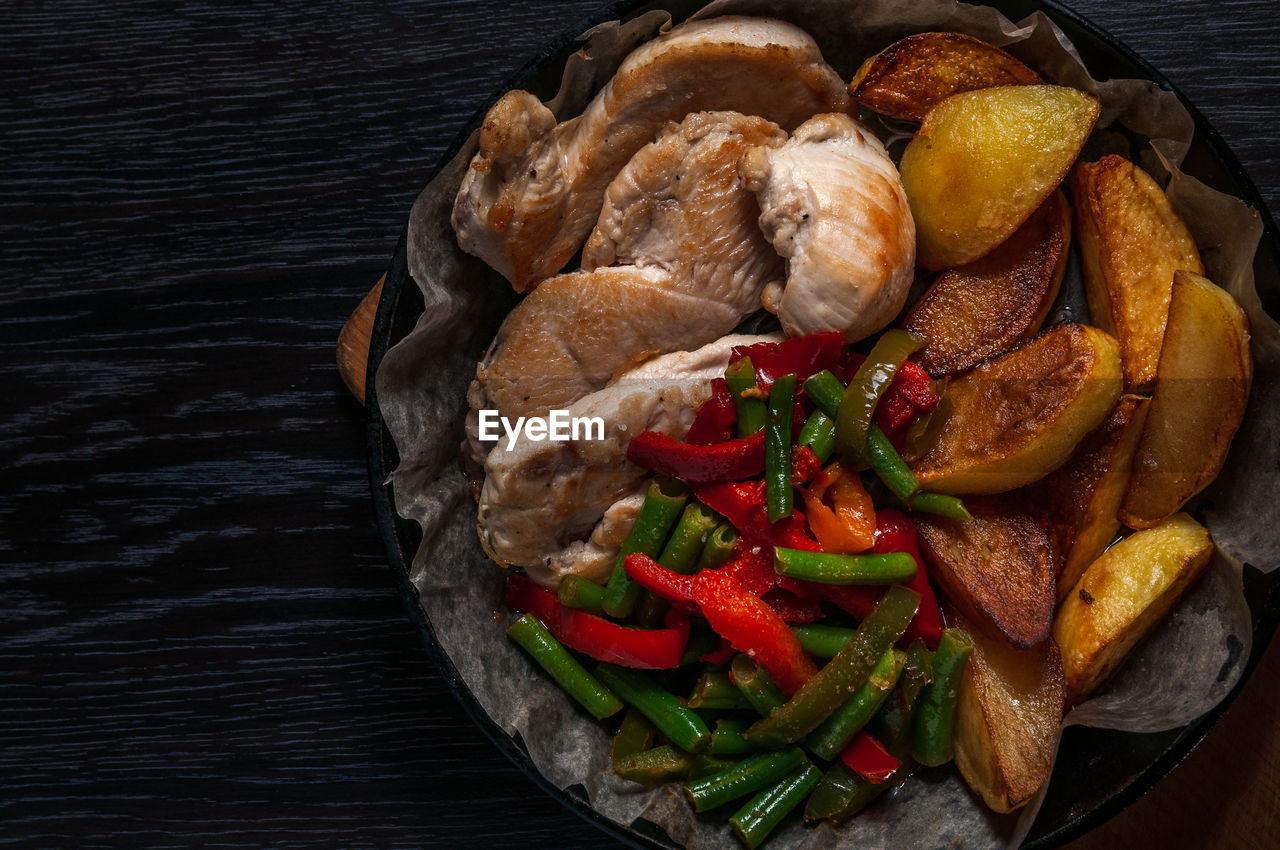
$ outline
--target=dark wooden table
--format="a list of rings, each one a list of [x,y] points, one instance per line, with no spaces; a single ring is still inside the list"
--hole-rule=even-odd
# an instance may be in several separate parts
[[[536,47],[590,10],[596,2],[271,2],[101,3],[51,0],[7,3],[0,38],[0,339],[4,361],[0,440],[0,846],[393,847],[598,846],[603,838],[543,795],[488,744],[444,689],[397,597],[372,520],[365,469],[362,411],[336,377],[333,348],[342,321],[384,268],[416,192],[458,127]],[[1280,210],[1280,168],[1274,134],[1280,123],[1280,24],[1272,1],[1089,3],[1075,5],[1165,71],[1219,127],[1275,210]],[[1256,791],[1250,831],[1276,834],[1277,772],[1257,773],[1255,721],[1275,727],[1274,687],[1254,683],[1223,724],[1236,727],[1207,768],[1190,761],[1173,776],[1189,788],[1218,768]],[[1178,826],[1232,818],[1226,807],[1160,801],[1164,786],[1108,828],[1122,842],[1160,823],[1176,839]]]

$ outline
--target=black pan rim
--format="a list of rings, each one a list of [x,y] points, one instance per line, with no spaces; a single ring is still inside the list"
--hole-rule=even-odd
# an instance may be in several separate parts
[[[406,224],[392,255],[374,323],[366,376],[366,432],[369,474],[376,522],[403,600],[447,686],[482,732],[526,775],[553,798],[612,837],[632,847],[657,848],[675,847],[612,821],[592,808],[583,797],[554,785],[536,769],[516,739],[506,734],[484,711],[438,643],[431,623],[408,579],[409,563],[399,545],[389,472],[383,465],[384,440],[389,439],[377,403],[375,374],[387,350],[397,299],[408,276],[406,261],[407,219]],[[1187,725],[1165,753],[1149,764],[1133,781],[1092,810],[1023,846],[1037,850],[1059,847],[1097,827],[1145,795],[1197,747],[1226,712],[1252,674],[1280,624],[1280,581],[1276,581],[1255,616],[1250,655],[1237,685],[1215,707]],[[1147,79],[1175,95],[1194,120],[1195,132],[1238,185],[1242,200],[1260,214],[1264,229],[1259,251],[1269,245],[1280,251],[1280,235],[1264,199],[1226,142],[1196,107],[1164,75],[1134,51],[1094,23],[1055,0],[1037,0],[1033,4],[1057,23],[1065,20],[1139,68]],[[507,90],[520,86],[577,41],[578,34],[601,22],[624,16],[649,4],[641,0],[612,0],[561,32],[490,95],[448,146],[428,176],[428,182],[457,154],[494,100]]]

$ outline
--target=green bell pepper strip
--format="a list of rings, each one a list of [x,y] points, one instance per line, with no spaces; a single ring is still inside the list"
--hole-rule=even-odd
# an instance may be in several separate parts
[[[836,415],[836,444],[839,455],[860,470],[872,463],[872,456],[868,451],[868,438],[877,402],[891,383],[900,366],[924,341],[922,337],[902,329],[892,329],[881,335],[845,390]]]
[[[616,713],[624,706],[617,696],[595,678],[557,641],[537,618],[531,614],[526,614],[513,623],[507,630],[508,637],[531,655],[562,689],[599,720]]]
[[[785,696],[766,671],[749,656],[744,654],[738,654],[731,663],[730,672],[731,679],[748,703],[762,716],[767,716],[776,708],[786,701]]]
[[[794,747],[775,752],[759,753],[744,759],[726,771],[685,783],[684,790],[697,812],[703,812],[772,785],[808,763],[808,759],[802,750]]]
[[[737,835],[750,850],[755,850],[790,812],[810,794],[822,779],[822,772],[813,765],[809,764],[754,797],[729,819]]]
[[[781,576],[824,584],[843,585],[883,585],[910,581],[916,575],[917,565],[913,557],[907,552],[849,555],[775,547],[775,570]]]
[[[837,824],[842,823],[863,809],[887,790],[897,785],[896,781],[911,768],[906,764],[888,780],[882,783],[873,783],[860,776],[842,762],[837,761],[829,769],[808,799],[804,814],[807,821],[830,820]]]
[[[890,649],[907,628],[920,603],[921,595],[900,585],[891,585],[873,611],[862,621],[855,636],[786,703],[751,727],[744,735],[748,740],[765,747],[778,747],[798,741],[811,732],[856,692],[868,679],[881,656]]]
[[[933,653],[929,651],[922,640],[916,639],[908,647],[906,664],[891,698],[876,717],[879,737],[889,752],[903,762],[910,758],[913,742],[913,728],[914,714],[919,696],[933,680]]]
[[[651,483],[640,511],[617,557],[613,571],[606,586],[602,607],[611,617],[624,618],[629,616],[640,597],[640,588],[627,574],[624,567],[625,556],[639,551],[651,557],[658,557],[672,527],[677,522],[688,496],[688,490],[678,482],[658,478]]]
[[[766,413],[764,399],[754,394],[757,388],[757,378],[755,369],[750,357],[743,357],[728,367],[725,374],[726,383],[737,413],[736,436],[745,437],[760,430],[765,424]]]
[[[866,725],[888,698],[898,680],[906,661],[906,652],[892,648],[880,658],[869,679],[855,694],[820,725],[806,738],[806,743],[815,754],[826,760],[835,759],[853,739],[854,735]]]
[[[794,504],[794,489],[792,479],[792,448],[791,433],[795,404],[796,377],[793,373],[777,378],[771,388],[765,428],[765,471],[767,515],[770,523],[792,516]]]
[[[693,501],[686,505],[671,535],[657,560],[659,564],[677,573],[688,574],[693,573],[710,534],[717,526],[719,519],[712,511],[697,501]]]
[[[677,697],[657,685],[651,677],[638,671],[602,662],[596,669],[596,677],[623,700],[641,712],[674,744],[689,753],[700,753],[709,747],[711,734],[703,720],[692,710],[681,704]]]
[[[972,638],[962,630],[948,627],[944,632],[933,660],[934,681],[921,692],[914,712],[912,753],[917,762],[930,766],[941,765],[951,760],[954,752],[954,717],[960,681],[973,648]]]
[[[614,765],[614,772],[620,777],[647,786],[655,786],[674,779],[687,777],[693,767],[693,756],[668,745],[663,745],[638,752]]]

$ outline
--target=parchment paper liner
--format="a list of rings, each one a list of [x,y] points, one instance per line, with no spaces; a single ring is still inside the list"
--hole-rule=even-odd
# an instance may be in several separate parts
[[[939,29],[965,31],[1007,48],[1053,81],[1095,92],[1103,98],[1103,114],[1085,158],[1118,148],[1153,172],[1170,171],[1169,194],[1201,247],[1208,275],[1244,304],[1252,324],[1255,377],[1249,411],[1221,477],[1205,495],[1207,521],[1221,552],[1206,577],[1142,645],[1100,694],[1072,711],[1063,722],[1148,733],[1180,727],[1215,706],[1234,686],[1250,653],[1251,617],[1241,589],[1241,562],[1269,572],[1280,562],[1274,530],[1280,526],[1280,495],[1277,491],[1280,329],[1263,311],[1254,286],[1252,260],[1263,228],[1257,212],[1177,171],[1191,139],[1194,123],[1172,94],[1142,80],[1094,81],[1063,34],[1039,12],[1014,25],[993,9],[931,0],[899,5],[891,0],[808,0],[779,9],[767,2],[718,2],[698,14],[766,14],[791,20],[815,35],[831,65],[847,80],[864,58],[910,32]],[[425,534],[410,574],[441,645],[478,701],[501,728],[522,738],[536,767],[557,787],[582,786],[595,809],[624,826],[644,816],[689,848],[737,847],[723,817],[695,817],[675,787],[647,790],[608,774],[608,733],[580,712],[508,642],[493,617],[501,609],[502,571],[482,556],[475,532],[475,507],[458,465],[466,391],[478,356],[514,300],[505,282],[478,261],[458,251],[448,220],[454,194],[474,149],[474,138],[421,193],[410,215],[408,265],[427,305],[413,332],[385,355],[376,378],[381,411],[402,460],[392,477],[398,512],[419,522]],[[1019,816],[992,815],[952,769],[918,774],[840,829],[788,823],[770,838],[771,848],[990,846],[1018,843],[1028,832],[1040,803],[1037,799]],[[559,93],[550,104],[561,118],[578,112],[630,49],[669,23],[665,11],[649,11],[622,24],[604,23],[583,36],[587,44],[567,62]],[[1052,320],[1088,317],[1077,272],[1070,272]],[[1116,123],[1153,141],[1148,149],[1129,149],[1126,136],[1105,129]]]

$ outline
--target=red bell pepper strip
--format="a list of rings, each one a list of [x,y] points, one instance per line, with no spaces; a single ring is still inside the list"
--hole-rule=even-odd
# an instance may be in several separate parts
[[[905,396],[898,393],[887,393],[879,402],[874,415],[876,421],[887,434],[893,434],[906,428],[917,416],[916,407]]]
[[[821,462],[810,446],[805,445],[794,448],[792,454],[793,484],[800,485],[807,483],[815,478],[821,471]]]
[[[754,368],[758,369],[757,364],[780,343],[772,342],[762,342],[749,345],[734,346],[731,350],[728,362],[730,366],[745,357],[750,357]]]
[[[647,431],[633,437],[627,448],[627,460],[656,474],[667,475],[688,482],[720,482],[753,477],[762,474],[764,466],[764,432],[760,431],[749,436],[711,445],[691,445],[654,431]]]
[[[815,599],[805,599],[788,590],[776,586],[761,597],[786,623],[811,623],[816,622],[824,616],[819,602]]]
[[[922,412],[929,412],[936,406],[940,397],[933,393],[929,374],[917,364],[912,361],[905,361],[899,369],[891,386],[897,394],[902,396]]]
[[[745,547],[730,561],[721,568],[733,574],[744,589],[753,596],[760,597],[776,586],[780,577],[773,568],[772,547]]]
[[[805,654],[794,634],[779,615],[764,602],[746,591],[732,572],[723,569],[702,571],[695,577],[694,598],[713,630],[727,640],[737,650],[749,655],[766,670],[785,694],[792,695],[818,671],[811,658]]]
[[[716,378],[711,383],[712,394],[699,408],[685,438],[685,442],[692,445],[707,445],[728,441],[732,436],[737,416],[735,407],[724,378]]]
[[[688,639],[687,619],[685,628],[641,629],[621,626],[597,616],[561,605],[555,593],[536,584],[522,574],[514,573],[509,577],[506,587],[506,601],[511,608],[535,615],[561,643],[596,659],[628,667],[644,669],[667,669],[678,667]]]
[[[779,546],[817,551],[821,548],[806,532],[804,515],[798,510],[793,512],[792,516],[772,524],[768,522],[765,504],[765,486],[762,480],[717,483],[695,484],[693,490],[695,497],[710,508],[723,516],[733,525],[748,544],[756,546]]]
[[[659,564],[653,559],[642,553],[633,553],[624,558],[624,568],[627,574],[643,588],[663,598],[673,602],[693,603],[693,576],[677,573]]]
[[[916,637],[920,637],[930,649],[936,650],[943,631],[942,616],[933,591],[928,581],[926,569],[919,552],[918,537],[915,528],[900,511],[888,509],[877,512],[874,553],[905,552],[911,554],[917,565],[916,577],[904,585],[921,594],[921,602],[916,614],[901,640],[907,645]]]
[[[889,779],[900,766],[900,762],[892,755],[874,738],[861,729],[851,742],[840,755],[840,759],[852,770],[873,784],[880,784]]]
[[[762,385],[769,386],[779,377],[786,374],[796,374],[798,385],[812,375],[836,365],[845,344],[844,335],[838,332],[824,332],[786,339],[758,357],[752,359],[756,366],[758,379]]]

